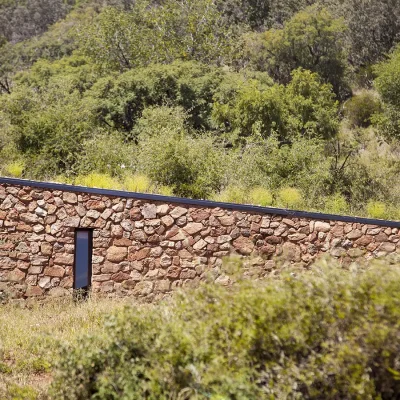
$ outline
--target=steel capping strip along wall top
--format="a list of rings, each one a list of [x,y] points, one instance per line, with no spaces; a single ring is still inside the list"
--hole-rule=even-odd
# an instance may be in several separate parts
[[[87,187],[56,183],[12,178],[0,177],[0,185],[3,184],[21,186],[27,186],[46,189],[74,192],[116,197],[131,198],[142,200],[189,205],[203,207],[217,208],[217,207],[239,211],[267,214],[271,214],[299,218],[303,218],[365,224],[382,226],[394,228],[400,228],[400,221],[386,220],[323,213],[267,207],[213,201],[192,199],[188,198],[131,192],[109,189],[91,188]]]

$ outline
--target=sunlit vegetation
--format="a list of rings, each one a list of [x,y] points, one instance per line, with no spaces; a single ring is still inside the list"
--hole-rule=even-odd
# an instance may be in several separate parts
[[[397,42],[400,35],[400,5],[397,1],[377,0],[361,8],[356,0],[288,1],[268,0],[262,3],[246,0],[186,0],[172,1],[128,0],[36,1],[4,0],[0,2],[0,168],[1,175],[65,182],[91,186],[245,203],[399,219],[400,172],[400,52]]]

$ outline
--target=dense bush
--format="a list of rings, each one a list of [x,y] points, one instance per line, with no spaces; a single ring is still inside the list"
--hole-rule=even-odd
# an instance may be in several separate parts
[[[379,112],[381,108],[380,102],[378,98],[372,93],[365,91],[359,94],[358,94],[345,103],[345,112],[351,126],[356,127],[367,127],[371,124],[373,115]]]
[[[285,273],[278,279],[258,282],[243,281],[228,289],[209,284],[194,291],[184,292],[165,304],[155,306],[127,307],[108,318],[101,333],[83,338],[72,347],[62,349],[53,387],[55,399],[238,399],[371,399],[394,399],[400,395],[400,345],[399,330],[400,274],[398,264],[392,265],[387,261],[372,263],[366,272],[356,268],[348,271],[332,265],[333,261],[316,266],[307,274]],[[232,262],[224,267],[231,270],[238,266]]]

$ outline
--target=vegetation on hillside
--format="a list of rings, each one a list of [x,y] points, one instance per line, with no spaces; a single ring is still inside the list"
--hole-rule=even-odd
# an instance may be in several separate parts
[[[357,0],[268,0],[261,2],[250,0],[43,0],[0,0],[0,171],[3,175],[78,183],[87,182],[94,186],[138,187],[150,191],[192,197],[293,207],[372,216],[370,202],[383,204],[382,218],[400,218],[399,150],[400,132],[400,0],[374,0],[360,7]],[[294,200],[283,201],[279,193],[287,189],[296,195]],[[266,197],[254,195],[261,187]],[[134,177],[141,177],[136,185]]]

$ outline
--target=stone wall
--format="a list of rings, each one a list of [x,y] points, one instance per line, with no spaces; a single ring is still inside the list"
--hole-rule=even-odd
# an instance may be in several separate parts
[[[229,205],[214,208],[209,201],[193,205],[132,198],[133,194],[124,197],[80,192],[73,186],[70,191],[29,186],[22,181],[20,185],[0,182],[0,292],[14,298],[40,297],[46,295],[59,296],[72,293],[75,228],[93,228],[93,268],[92,287],[94,291],[114,295],[131,295],[151,299],[162,296],[177,287],[196,284],[210,274],[221,284],[229,284],[229,278],[221,274],[222,257],[234,253],[245,256],[252,256],[252,263],[247,273],[256,276],[268,274],[275,268],[274,256],[283,255],[293,262],[308,266],[319,254],[328,253],[346,263],[357,257],[374,257],[398,251],[400,247],[399,223],[391,222],[384,226],[365,220],[361,223],[348,217],[349,222],[313,219],[282,214],[282,210],[271,211],[258,208],[256,212],[238,209]]]

